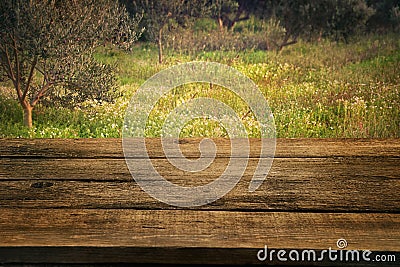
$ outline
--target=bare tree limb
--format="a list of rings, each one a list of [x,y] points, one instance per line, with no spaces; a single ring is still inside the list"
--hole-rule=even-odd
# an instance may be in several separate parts
[[[15,86],[18,94],[19,100],[22,102],[24,102],[24,98],[22,94],[21,87],[20,89],[21,81],[20,63],[19,58],[19,50],[18,52],[15,36],[15,34],[14,33],[12,40],[14,44],[13,50],[14,48],[14,55],[15,63],[16,71],[15,69],[16,75]]]
[[[10,73],[10,77],[13,82],[14,83],[16,79],[13,71],[11,62],[10,55],[9,55],[7,47],[4,48],[6,49],[4,49],[7,61],[7,66]]]
[[[16,90],[17,95],[18,99],[21,104],[23,103],[22,93],[19,86],[19,81],[16,76],[14,72],[11,60],[11,57],[8,51],[7,47],[4,49],[7,61],[7,62],[10,78],[14,85],[14,87]],[[11,37],[11,34],[10,35]]]
[[[49,82],[47,83],[39,90],[30,103],[30,104],[32,107],[36,105],[40,99],[42,97],[43,97],[52,84],[52,83]]]
[[[22,97],[22,99],[25,99],[29,90],[30,86],[34,73],[34,72],[38,59],[36,55],[35,58],[33,62],[32,63],[31,67],[27,81]]]
[[[13,74],[11,68],[10,70],[10,66],[8,62],[7,64],[5,61],[7,60],[1,60],[0,65],[5,72],[7,77],[11,80],[13,81]],[[6,50],[1,46],[0,45],[0,49],[5,56],[6,54]],[[8,59],[6,55],[5,57],[7,59]],[[9,62],[9,60],[7,61]]]

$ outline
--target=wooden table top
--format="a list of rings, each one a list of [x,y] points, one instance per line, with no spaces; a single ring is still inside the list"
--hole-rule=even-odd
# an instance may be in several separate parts
[[[400,266],[400,139],[279,139],[272,167],[264,183],[254,192],[248,192],[248,186],[259,159],[260,139],[250,139],[251,149],[247,168],[242,178],[235,188],[219,200],[204,206],[188,208],[170,206],[151,197],[138,186],[127,168],[120,139],[0,139],[0,264],[84,264],[107,263],[210,264],[256,264],[337,266],[341,265]],[[165,158],[158,138],[145,140],[153,166],[172,183],[187,186],[195,186],[209,183],[217,178],[226,167],[230,157],[230,142],[226,139],[214,139],[217,146],[217,157],[209,168],[201,172],[187,173],[177,169]],[[180,145],[185,157],[200,157],[198,146],[200,139],[184,139]],[[357,251],[360,261],[344,259]],[[372,251],[365,261],[361,256],[364,251]],[[348,243],[344,248],[338,248],[338,240]],[[337,258],[333,260],[328,257],[329,252],[336,253]],[[140,164],[144,159],[138,156],[136,160]],[[262,260],[266,251],[269,256]],[[142,176],[147,172],[144,167]]]

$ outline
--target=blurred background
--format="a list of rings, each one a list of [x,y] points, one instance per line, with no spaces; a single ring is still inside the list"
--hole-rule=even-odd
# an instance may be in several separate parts
[[[125,110],[131,97],[144,81],[161,70],[176,64],[192,61],[213,61],[233,66],[253,80],[266,98],[274,114],[278,137],[353,138],[400,137],[400,0],[277,0],[196,0],[192,1],[172,0],[159,0],[81,1],[5,0],[0,5],[1,14],[0,33],[0,137],[55,138],[88,138],[121,137]],[[242,120],[250,137],[260,137],[257,121],[243,100],[225,88],[196,83],[173,89],[159,101],[149,117],[147,134],[150,138],[160,136],[163,121],[171,111],[185,101],[198,97],[211,97],[230,105]],[[228,137],[224,127],[213,120],[195,119],[182,130],[181,137],[207,136],[212,137]]]

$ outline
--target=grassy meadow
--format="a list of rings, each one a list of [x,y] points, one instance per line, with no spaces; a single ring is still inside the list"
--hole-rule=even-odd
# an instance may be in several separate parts
[[[311,43],[302,42],[286,47],[281,53],[256,49],[248,49],[203,51],[199,49],[192,51],[166,50],[165,64],[157,64],[157,50],[154,45],[147,43],[138,43],[132,51],[128,53],[108,48],[101,48],[96,55],[98,60],[115,65],[119,79],[121,95],[114,103],[103,103],[88,101],[73,110],[60,107],[48,107],[41,105],[35,107],[33,115],[33,128],[29,130],[22,125],[22,110],[16,100],[14,90],[6,83],[1,84],[0,95],[0,137],[61,138],[89,138],[120,137],[125,111],[131,97],[140,85],[147,79],[161,70],[175,64],[192,61],[213,61],[227,64],[239,70],[255,82],[267,100],[274,114],[277,135],[282,138],[303,137],[326,138],[400,137],[400,39],[395,35],[358,37],[347,44],[324,41]],[[251,137],[259,136],[258,126],[254,117],[244,102],[227,89],[203,84],[192,84],[173,90],[160,101],[152,112],[148,125],[147,134],[151,137],[160,136],[162,122],[175,107],[187,100],[202,96],[211,97],[222,101],[231,106],[242,120]],[[188,124],[181,133],[182,137],[206,136],[213,137],[226,137],[226,131],[217,122],[197,119]]]

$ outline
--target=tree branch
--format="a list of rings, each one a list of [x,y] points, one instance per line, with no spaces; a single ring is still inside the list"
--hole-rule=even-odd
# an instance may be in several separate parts
[[[247,11],[244,17],[241,17],[241,15],[242,15],[244,11],[245,13],[245,8],[241,5],[239,5],[239,7],[236,13],[236,15],[233,21],[236,22],[247,20],[250,18],[249,14]]]
[[[282,47],[288,46],[294,44],[298,43],[297,42],[297,38],[298,34],[293,35],[292,39],[290,42],[289,40],[292,35],[290,31],[286,32],[284,40],[281,44],[280,44],[278,52],[279,51],[280,51],[284,48]]]
[[[12,38],[14,45],[13,50],[14,48],[14,56],[16,67],[15,73],[16,72],[15,82],[14,84],[17,91],[18,96],[19,100],[21,103],[24,102],[24,98],[22,95],[22,93],[20,87],[20,78],[21,80],[20,73],[20,68],[19,55],[15,38],[10,33],[10,37]]]
[[[298,43],[297,42],[297,40],[291,40],[293,41],[282,43],[284,44],[281,44],[282,47],[287,46],[294,44]]]
[[[15,76],[12,68],[11,61],[8,51],[7,47],[6,46],[4,50],[6,57],[7,61],[8,69],[10,73],[10,78],[14,83],[15,79]]]
[[[2,69],[4,70],[8,78],[12,81],[14,81],[13,78],[13,73],[10,72],[10,66],[4,61],[6,60],[1,60],[0,64]],[[5,51],[6,50],[0,49],[1,50],[3,51],[4,55],[6,54]],[[7,59],[6,55],[5,58]]]
[[[42,88],[35,96],[30,103],[30,104],[32,107],[36,105],[40,99],[45,94],[52,84],[51,82],[47,82]]]
[[[9,74],[9,76],[14,85],[14,87],[17,93],[18,99],[21,104],[23,103],[22,95],[21,91],[19,87],[19,82],[17,79],[13,70],[13,66],[12,65],[11,60],[7,47],[5,47],[5,54],[6,56]]]
[[[35,68],[36,70],[44,76],[45,76],[45,70],[43,70],[37,65]]]
[[[251,16],[247,15],[246,16],[236,19],[236,22],[244,21],[250,19],[250,17]]]
[[[32,63],[29,75],[27,81],[22,97],[22,99],[26,99],[25,98],[29,90],[30,86],[33,76],[34,72],[37,62],[37,56],[35,56],[34,61]]]

